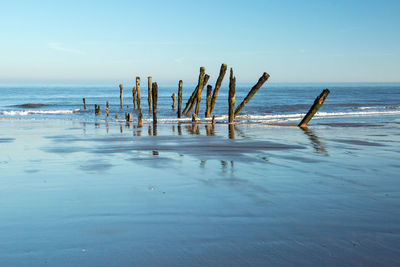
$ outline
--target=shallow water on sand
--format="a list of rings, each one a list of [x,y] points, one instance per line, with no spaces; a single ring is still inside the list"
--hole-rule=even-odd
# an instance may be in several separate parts
[[[136,128],[132,125],[59,121],[0,120],[0,233],[0,266],[76,266],[99,265],[115,266],[128,265],[226,265],[230,266],[257,265],[400,265],[400,183],[399,172],[400,144],[399,123],[318,124],[308,129],[284,126],[240,125],[233,127],[221,124],[212,125],[202,124],[161,124],[156,129],[146,123],[143,128]]]

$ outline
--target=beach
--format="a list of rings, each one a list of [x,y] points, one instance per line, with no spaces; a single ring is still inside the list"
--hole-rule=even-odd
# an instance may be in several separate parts
[[[327,122],[319,120],[304,129],[294,126],[253,123],[240,123],[232,127],[224,123],[211,124],[203,123],[160,123],[155,130],[151,123],[146,123],[140,129],[133,123],[82,121],[51,119],[0,119],[1,218],[0,266],[30,266],[35,265],[66,266],[105,265],[109,266],[132,265],[140,266],[213,265],[235,266],[296,265],[396,265],[400,264],[399,227],[400,192],[399,187],[400,120],[390,117],[377,122]]]

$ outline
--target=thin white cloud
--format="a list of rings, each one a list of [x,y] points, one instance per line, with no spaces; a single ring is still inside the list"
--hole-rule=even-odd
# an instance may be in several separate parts
[[[81,55],[86,54],[84,51],[78,49],[68,48],[63,46],[62,44],[53,42],[51,43],[49,43],[48,46],[49,48],[54,50],[68,53],[77,54]]]

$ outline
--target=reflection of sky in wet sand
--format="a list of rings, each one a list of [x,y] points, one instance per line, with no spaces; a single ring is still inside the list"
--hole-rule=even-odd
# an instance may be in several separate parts
[[[61,122],[0,122],[0,137],[2,149],[0,156],[0,191],[1,215],[0,266],[20,265],[27,262],[33,265],[117,265],[121,262],[137,265],[189,265],[196,262],[200,265],[243,265],[288,264],[337,265],[344,261],[350,265],[367,264],[395,265],[400,261],[398,239],[400,220],[397,210],[400,199],[398,173],[399,146],[398,125],[352,127],[320,125],[305,130],[295,127],[252,125],[200,124],[162,125],[145,125],[141,129],[132,125]]]

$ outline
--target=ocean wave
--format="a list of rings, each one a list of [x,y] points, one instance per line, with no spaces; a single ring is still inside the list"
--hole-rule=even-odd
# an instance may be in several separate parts
[[[16,110],[4,111],[0,111],[0,114],[10,116],[23,116],[30,115],[49,114],[69,114],[81,112],[81,110],[79,109],[73,109],[71,110]]]

